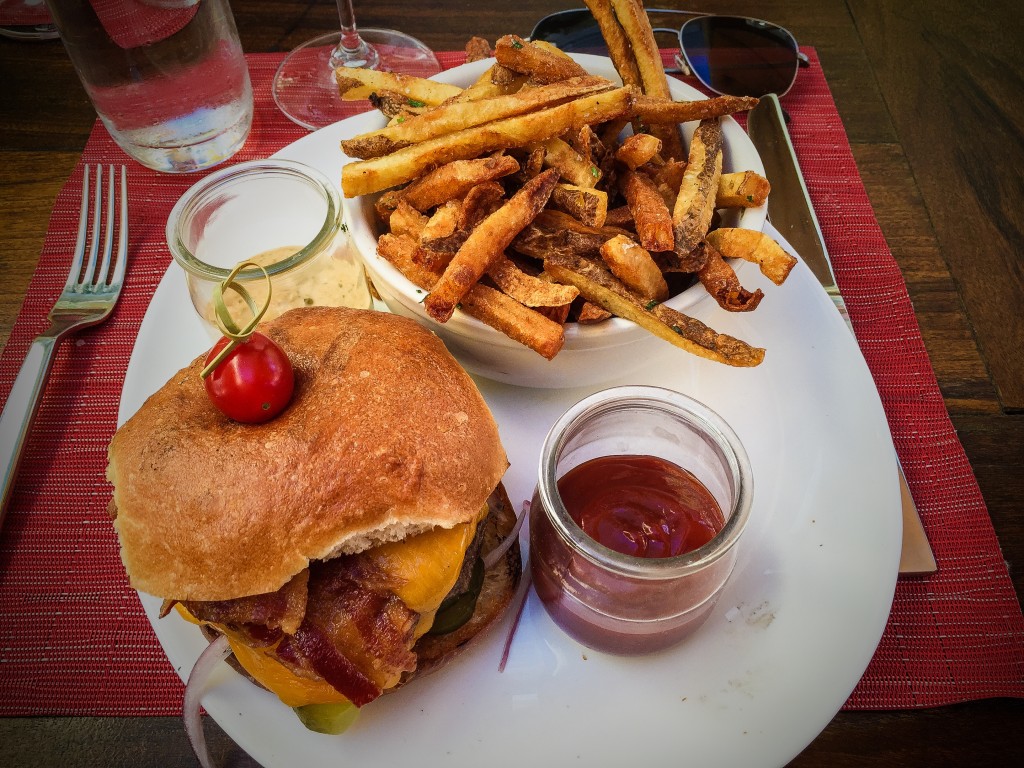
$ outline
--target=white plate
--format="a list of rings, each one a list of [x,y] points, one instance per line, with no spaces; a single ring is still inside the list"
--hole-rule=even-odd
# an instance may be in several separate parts
[[[222,664],[202,703],[222,728],[263,766],[381,765],[510,766],[527,765],[768,766],[785,764],[816,737],[842,705],[867,666],[884,628],[896,582],[901,529],[896,463],[884,413],[868,370],[849,331],[802,262],[782,288],[768,284],[754,268],[739,271],[747,288],[762,287],[767,295],[755,313],[730,314],[707,302],[693,313],[715,328],[767,348],[766,361],[756,369],[732,369],[673,350],[621,383],[665,385],[705,401],[732,424],[750,455],[755,485],[752,517],[740,545],[740,562],[714,613],[699,632],[677,648],[644,658],[620,658],[588,650],[562,635],[530,593],[504,672],[497,671],[511,617],[447,668],[369,705],[351,731],[335,738],[308,732],[276,697],[257,688]],[[210,346],[210,337],[192,311],[181,269],[172,264],[158,287],[141,326],[125,380],[118,420],[122,423],[173,374]],[[529,390],[478,380],[497,421],[512,465],[504,481],[516,505],[532,495],[541,440],[559,413],[592,390]],[[142,594],[142,602],[171,664],[184,680],[206,643],[197,629],[174,615],[158,620],[159,600]],[[278,154],[316,166],[333,179],[340,180],[339,139],[360,131],[361,116],[304,137]]]

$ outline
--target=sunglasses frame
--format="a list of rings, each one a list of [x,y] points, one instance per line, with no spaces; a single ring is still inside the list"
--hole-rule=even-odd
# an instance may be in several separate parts
[[[809,58],[799,50],[799,46],[794,35],[787,29],[776,23],[751,17],[716,14],[704,12],[670,9],[648,8],[647,14],[671,14],[691,17],[679,27],[652,27],[654,33],[670,34],[676,37],[678,50],[674,58],[678,69],[666,69],[667,73],[694,77],[709,90],[720,95],[729,95],[713,87],[700,76],[690,60],[689,55],[683,46],[683,28],[691,22],[701,18],[713,17],[727,19],[738,19],[762,24],[784,33],[792,41],[796,61],[790,83],[783,92],[777,94],[780,98],[790,91],[795,83],[799,68],[809,66]],[[550,20],[560,17],[591,16],[587,8],[562,10],[546,15],[536,22],[529,38],[536,39],[536,33],[539,27]]]

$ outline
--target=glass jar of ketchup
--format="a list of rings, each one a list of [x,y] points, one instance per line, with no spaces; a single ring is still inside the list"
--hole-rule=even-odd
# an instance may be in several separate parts
[[[749,460],[736,434],[719,415],[698,401],[671,390],[640,386],[610,388],[583,399],[561,416],[548,433],[541,451],[538,483],[530,509],[530,570],[538,596],[553,620],[572,637],[592,648],[618,654],[648,653],[674,645],[701,626],[711,612],[736,562],[738,541],[748,519],[753,486]]]

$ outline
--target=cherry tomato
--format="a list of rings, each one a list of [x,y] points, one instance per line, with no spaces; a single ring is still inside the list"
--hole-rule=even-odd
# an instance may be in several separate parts
[[[294,388],[294,372],[287,355],[273,340],[255,331],[246,341],[240,343],[204,380],[206,390],[213,404],[232,420],[248,423],[260,423],[275,417],[289,404]],[[207,365],[230,341],[224,337],[214,345],[207,357]]]

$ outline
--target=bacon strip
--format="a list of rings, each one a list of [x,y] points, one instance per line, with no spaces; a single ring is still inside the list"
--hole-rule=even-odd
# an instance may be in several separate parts
[[[270,648],[278,660],[300,677],[321,677],[358,707],[366,704],[397,683],[404,672],[416,669],[416,655],[410,650],[415,640],[413,632],[418,616],[396,596],[386,574],[372,567],[370,558],[353,554],[314,564],[276,592],[224,601],[188,601],[183,604],[196,619],[231,628],[254,647]]]
[[[309,573],[308,569],[298,574],[276,592],[220,601],[183,601],[184,607],[194,616],[203,621],[235,627],[255,625],[272,629],[280,629],[286,633],[295,633],[306,614]]]
[[[309,661],[319,675],[354,704],[359,707],[372,701],[382,694],[382,690],[377,686],[334,646],[329,637],[316,626],[308,626],[304,624],[295,635],[288,637],[282,645],[287,644],[289,650],[296,652]]]
[[[411,648],[415,640],[413,633],[418,614],[407,607],[394,593],[388,575],[373,567],[371,557],[361,555],[339,557],[316,567],[311,574],[309,604],[303,628],[315,627],[327,635],[333,644],[381,690],[397,684],[403,672],[416,669],[416,657]],[[349,691],[338,689],[347,696]]]

